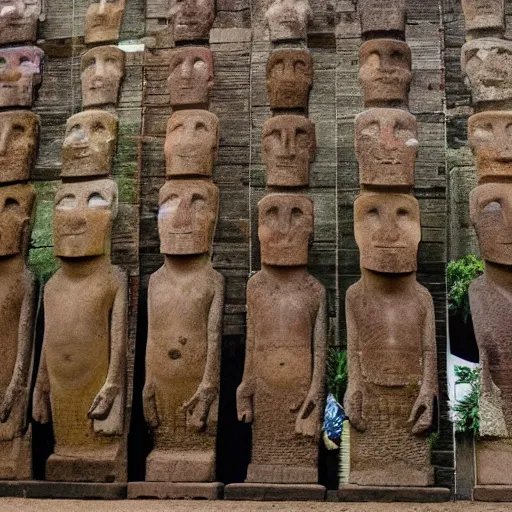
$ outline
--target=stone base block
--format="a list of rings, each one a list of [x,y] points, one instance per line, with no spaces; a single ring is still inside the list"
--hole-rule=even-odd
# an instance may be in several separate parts
[[[127,484],[111,483],[83,483],[36,481],[0,481],[0,497],[36,498],[41,499],[55,498],[56,499],[86,499],[117,500],[126,499],[127,493]]]
[[[488,485],[482,486],[478,485],[473,488],[473,498],[475,501],[494,502],[512,502],[512,486],[504,485]]]
[[[226,485],[224,492],[224,499],[231,500],[270,501],[324,501],[326,497],[326,487],[315,484],[274,484],[252,483],[237,483]]]
[[[215,451],[211,450],[199,451],[200,450],[180,451],[153,450],[146,459],[146,480],[149,482],[177,482],[175,483],[189,482],[193,483],[200,482],[212,482],[215,478]]]
[[[248,467],[246,483],[260,483],[271,484],[277,482],[284,484],[316,484],[318,481],[318,468],[314,466],[292,466],[255,464],[251,463]]]
[[[128,499],[194,499],[217,500],[223,498],[224,490],[224,484],[217,482],[202,483],[176,482],[130,482],[128,485]]]
[[[374,486],[361,486],[353,484],[342,484],[338,491],[338,497],[340,501],[347,502],[422,502],[426,503],[435,502],[445,502],[451,500],[451,492],[449,488],[435,487],[396,487]]]

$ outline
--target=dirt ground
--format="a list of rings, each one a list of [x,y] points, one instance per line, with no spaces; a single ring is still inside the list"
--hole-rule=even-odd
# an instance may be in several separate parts
[[[466,502],[439,504],[390,504],[372,503],[368,504],[340,503],[328,503],[254,502],[219,501],[215,502],[199,501],[157,501],[135,500],[102,502],[98,501],[36,500],[10,499],[0,498],[0,512],[133,512],[268,512],[437,512],[512,512],[512,504],[481,504]]]

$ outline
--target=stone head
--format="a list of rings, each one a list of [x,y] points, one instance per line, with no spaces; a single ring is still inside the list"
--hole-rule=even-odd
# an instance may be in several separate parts
[[[356,117],[355,126],[355,148],[359,166],[360,184],[370,186],[414,186],[414,174],[415,162],[418,151],[418,130],[416,118],[406,110],[396,109],[376,108],[364,111]]]
[[[215,18],[215,0],[171,0],[171,7],[169,13],[169,18],[173,28],[173,36],[175,41],[197,41],[202,40],[207,41],[209,38],[209,32],[213,25]]]
[[[40,48],[32,46],[22,47],[6,48],[0,49],[0,107],[31,107],[33,102],[36,87],[41,83],[41,71],[44,52]]]
[[[59,186],[56,193],[54,202],[53,225],[54,249],[56,257],[75,258],[98,256],[110,253],[111,230],[113,221],[117,214],[118,200],[118,193],[117,184],[111,179],[98,179],[71,183],[64,183]]]
[[[119,40],[120,31],[125,7],[125,0],[91,0],[86,13],[85,26],[85,43],[115,42]]]
[[[420,215],[418,202],[412,195],[392,193],[380,193],[372,192],[362,194],[356,198],[354,205],[354,223],[355,237],[360,253],[360,263],[362,268],[380,273],[407,273],[415,271],[417,267],[417,252],[421,238]]]
[[[74,115],[68,119],[62,154],[62,166],[61,177],[108,176],[111,172],[116,149],[118,122],[118,117],[104,110],[88,110]]]
[[[265,18],[270,30],[270,41],[293,40],[307,40],[307,28],[313,17],[311,8],[307,0],[273,0],[265,14]]]
[[[465,19],[466,29],[468,33],[468,39],[472,39],[475,31],[477,35],[483,31],[494,34],[499,37],[505,32],[505,0],[462,0],[462,7]]]
[[[408,104],[408,96],[412,78],[411,65],[411,51],[408,45],[402,41],[387,39],[373,39],[362,44],[360,48],[360,71],[359,76],[364,95],[364,103],[365,107],[403,106]]]
[[[167,80],[170,94],[170,105],[173,107],[193,106],[206,108],[208,106],[210,91],[213,86],[214,69],[213,60],[213,56],[211,50],[201,47],[185,47],[173,52],[171,57],[169,71],[169,76]]]
[[[362,0],[360,3],[360,18],[362,33],[365,34],[369,33],[390,32],[401,33],[405,32],[406,12],[406,0]]]
[[[309,94],[313,81],[313,61],[311,56],[307,50],[286,49],[288,50],[277,50],[272,52],[267,62],[266,79],[267,77],[267,88],[271,109],[288,108],[300,108],[307,111]]]
[[[261,254],[261,262],[266,265],[285,266],[297,266],[306,265],[308,261],[308,249],[314,233],[314,204],[306,195],[295,194],[277,193],[265,196],[258,204],[259,215],[258,232]]]
[[[30,239],[30,231],[32,215],[36,195],[33,187],[29,184],[14,184],[0,187],[0,256],[11,256],[22,253],[27,251]]]
[[[481,253],[484,260],[503,265],[512,265],[512,183],[487,183],[478,186],[470,192],[470,218],[476,232]]]
[[[106,105],[117,105],[121,82],[125,73],[125,54],[121,49],[111,46],[100,46],[91,49],[82,55],[81,62],[82,102],[83,108],[88,108]]]
[[[489,39],[476,39],[463,44],[461,58],[461,65],[466,84],[470,87],[473,103],[476,107],[495,102],[510,102],[512,98],[512,41],[487,38]]]
[[[310,163],[314,161],[316,148],[315,124],[306,117],[295,115],[281,115],[268,119],[264,124],[262,138],[262,160],[266,167],[266,181],[268,186],[282,186],[286,187],[305,186],[309,184],[309,173]]]
[[[32,42],[36,40],[37,36],[37,25],[38,19],[41,13],[41,0],[0,0],[0,45],[11,43]]]
[[[219,121],[216,115],[205,110],[184,110],[174,112],[167,123],[167,131],[164,149],[166,160],[166,173],[168,177],[184,175],[211,176],[213,171],[213,166],[217,156],[219,140]]]
[[[0,183],[5,183],[28,180],[34,163],[37,150],[39,126],[39,117],[31,111],[18,110],[14,111],[0,112]]]
[[[176,181],[172,180],[166,182],[159,191],[159,199],[158,228],[160,239],[160,252],[169,255],[191,255],[208,253],[211,249],[217,218],[219,206],[219,188],[209,181],[203,180],[184,180]]]

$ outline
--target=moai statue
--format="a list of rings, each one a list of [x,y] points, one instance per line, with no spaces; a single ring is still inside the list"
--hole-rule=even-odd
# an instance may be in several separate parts
[[[312,22],[313,14],[308,0],[273,0],[265,14],[265,19],[269,28],[271,41],[276,42],[290,40],[307,40],[307,31],[308,25]]]
[[[125,6],[126,0],[90,0],[85,19],[85,44],[98,43],[117,42],[120,36],[120,32]]]
[[[505,0],[462,0],[462,7],[464,15],[466,28],[466,38],[469,40],[484,37],[502,37],[505,31]]]
[[[56,192],[53,221],[55,254],[60,260],[60,268],[46,284],[44,294],[45,329],[41,358],[33,398],[33,416],[36,421],[46,423],[52,418],[55,443],[54,452],[46,462],[46,479],[55,481],[124,482],[127,476],[125,405],[126,401],[127,312],[128,294],[127,276],[120,268],[112,265],[110,259],[111,226],[117,211],[117,184],[109,178],[61,184]]]
[[[262,270],[249,279],[247,287],[247,331],[245,365],[243,379],[237,390],[237,408],[239,420],[252,424],[252,454],[246,482],[277,483],[318,483],[318,443],[322,419],[326,357],[326,299],[324,287],[307,272],[308,246],[313,234],[313,202],[303,194],[269,194],[259,202],[259,224],[258,233],[261,246]]]
[[[180,176],[200,176],[211,177],[214,163],[217,157],[219,141],[219,121],[216,115],[205,110],[184,110],[174,112],[168,121],[164,150],[166,159],[166,174],[168,178]]]
[[[267,88],[271,109],[301,109],[307,112],[308,106],[309,93],[313,83],[313,60],[308,50],[287,49],[273,51],[268,58],[266,72]]]
[[[405,42],[388,39],[372,39],[362,44],[360,48],[360,70],[359,77],[364,96],[364,104],[366,108],[377,107],[406,107],[408,103],[408,96],[412,78],[411,65],[411,50]]]
[[[363,35],[371,36],[373,34],[377,35],[387,31],[401,36],[405,31],[406,15],[407,11],[406,0],[362,0],[360,6],[360,17],[361,27]]]
[[[213,56],[212,52],[208,48],[200,47],[186,47],[173,51],[170,61],[169,76],[167,80],[170,94],[170,105],[174,108],[208,108],[210,92],[213,86],[214,71]]]
[[[215,480],[216,443],[224,287],[224,277],[212,267],[209,255],[215,229],[219,204],[219,189],[209,181],[195,180],[167,181],[160,190],[158,224],[162,252],[165,264],[150,277],[148,292],[148,313],[149,323],[146,356],[146,377],[143,400],[145,418],[154,433],[154,448],[146,460],[146,481],[191,482],[209,482]]]
[[[215,18],[215,0],[171,0],[171,5],[169,13],[169,19],[173,29],[173,37],[175,42],[198,41],[208,41],[211,27],[212,28]]]
[[[23,46],[25,47],[4,48],[0,50],[0,107],[31,107],[34,99],[36,88],[41,82],[41,71],[44,52],[40,48],[33,46]]]
[[[344,405],[351,424],[351,442],[350,483],[367,486],[432,486],[434,476],[426,434],[432,423],[438,395],[435,326],[433,301],[428,291],[416,281],[417,251],[421,236],[419,205],[416,199],[408,194],[370,192],[361,194],[355,201],[354,212],[355,238],[360,251],[362,278],[347,291],[346,300],[347,336],[349,379]]]
[[[0,0],[0,45],[12,43],[33,42],[37,39],[37,25],[38,19],[41,13],[41,0]]]
[[[512,360],[512,348],[509,341],[509,334],[512,327],[512,219],[512,183],[486,183],[475,188],[470,195],[470,212],[471,220],[477,234],[480,250],[485,262],[485,271],[483,275],[472,282],[469,289],[469,295],[472,318],[479,351],[481,371],[480,404],[480,438],[476,444],[476,485],[512,485],[512,476],[509,470],[512,460],[512,384],[510,380],[510,367]]]
[[[494,107],[498,110],[512,108],[512,41],[488,38],[469,41],[463,45],[461,56],[461,66],[465,82],[471,91],[473,105],[477,111],[490,109]]]
[[[281,115],[268,119],[264,124],[262,138],[262,159],[266,169],[266,182],[268,186],[294,187],[301,186],[307,186],[309,182],[309,176],[310,164],[314,161],[316,148],[315,124],[307,118],[297,115]]]
[[[88,110],[71,116],[67,121],[65,138],[63,144],[61,177],[65,178],[74,177],[94,177],[110,175],[116,150],[118,123],[117,116],[102,110]]]
[[[121,49],[111,46],[100,46],[91,49],[82,55],[81,61],[82,104],[84,109],[87,108],[109,105],[114,107],[118,104],[118,99],[121,83],[125,73],[125,54]]]
[[[415,163],[418,151],[418,130],[416,118],[406,110],[396,109],[377,108],[364,111],[355,118],[355,149],[359,165],[360,186],[381,187],[398,186],[412,188],[414,184],[414,173]]]

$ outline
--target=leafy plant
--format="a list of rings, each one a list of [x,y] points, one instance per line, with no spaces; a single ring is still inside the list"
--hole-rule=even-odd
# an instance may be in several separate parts
[[[347,354],[345,350],[334,347],[329,350],[327,364],[328,362],[328,370],[327,383],[329,392],[334,396],[337,401],[341,404],[346,390],[347,389],[348,379]]]
[[[460,314],[466,323],[470,315],[470,309],[468,291],[470,283],[476,278],[484,272],[484,262],[472,253],[458,260],[450,262],[447,267],[448,303],[448,309],[455,314]]]
[[[457,378],[456,384],[466,384],[470,385],[470,391],[461,399],[456,402],[453,411],[455,414],[455,427],[457,432],[467,432],[476,437],[479,433],[479,405],[480,383],[480,368],[473,369],[461,366],[455,366],[455,374]]]
[[[427,438],[427,442],[431,450],[435,449],[440,437],[440,434],[437,432],[433,432],[429,434]]]

